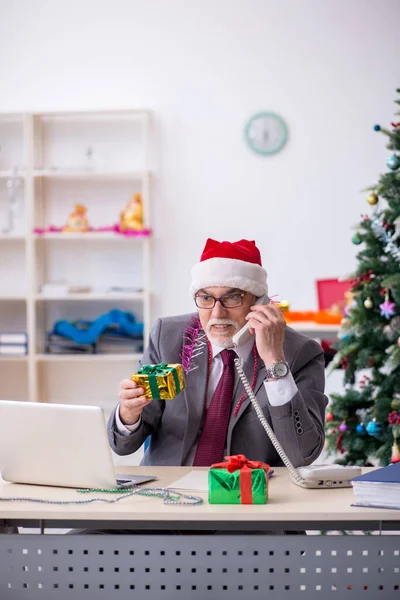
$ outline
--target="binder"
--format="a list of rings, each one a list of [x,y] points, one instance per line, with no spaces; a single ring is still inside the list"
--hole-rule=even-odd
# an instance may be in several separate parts
[[[354,506],[359,506],[379,508],[400,509],[400,462],[362,474],[352,479],[353,490],[357,500]]]

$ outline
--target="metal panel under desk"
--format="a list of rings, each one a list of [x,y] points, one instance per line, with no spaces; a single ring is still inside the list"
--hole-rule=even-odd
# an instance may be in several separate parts
[[[125,600],[134,598],[149,600],[185,600],[193,598],[216,600],[232,600],[302,598],[306,600],[321,600],[340,597],[390,600],[400,598],[400,535],[331,536],[282,536],[246,534],[152,535],[144,534],[120,535],[0,535],[0,600],[63,600],[67,599],[92,600],[101,598]]]

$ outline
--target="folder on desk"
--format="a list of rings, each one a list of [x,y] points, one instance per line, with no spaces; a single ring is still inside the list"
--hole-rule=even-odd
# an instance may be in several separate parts
[[[395,509],[400,509],[400,463],[396,463],[369,472],[352,479],[352,485],[357,501],[356,506],[360,506]]]

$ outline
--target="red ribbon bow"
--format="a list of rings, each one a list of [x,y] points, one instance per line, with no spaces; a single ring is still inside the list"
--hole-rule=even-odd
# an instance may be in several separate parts
[[[252,469],[263,469],[267,475],[271,467],[267,464],[260,461],[251,461],[247,459],[245,455],[240,454],[226,457],[224,458],[229,462],[218,463],[211,465],[211,468],[226,468],[230,474],[240,469],[240,496],[242,504],[252,504],[252,477],[251,473]]]
[[[239,455],[227,456],[224,458],[229,462],[218,463],[211,465],[211,468],[225,468],[231,473],[242,468],[246,467],[250,469],[264,469],[267,474],[271,467],[267,464],[260,461],[251,461],[247,459],[245,455],[241,454],[237,454]]]

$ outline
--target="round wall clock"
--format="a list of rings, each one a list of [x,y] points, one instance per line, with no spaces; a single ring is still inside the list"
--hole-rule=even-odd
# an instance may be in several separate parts
[[[288,129],[284,120],[277,114],[270,112],[259,112],[251,117],[245,125],[244,134],[246,142],[251,150],[256,153],[262,155],[270,155],[278,152],[285,146],[288,136]]]

